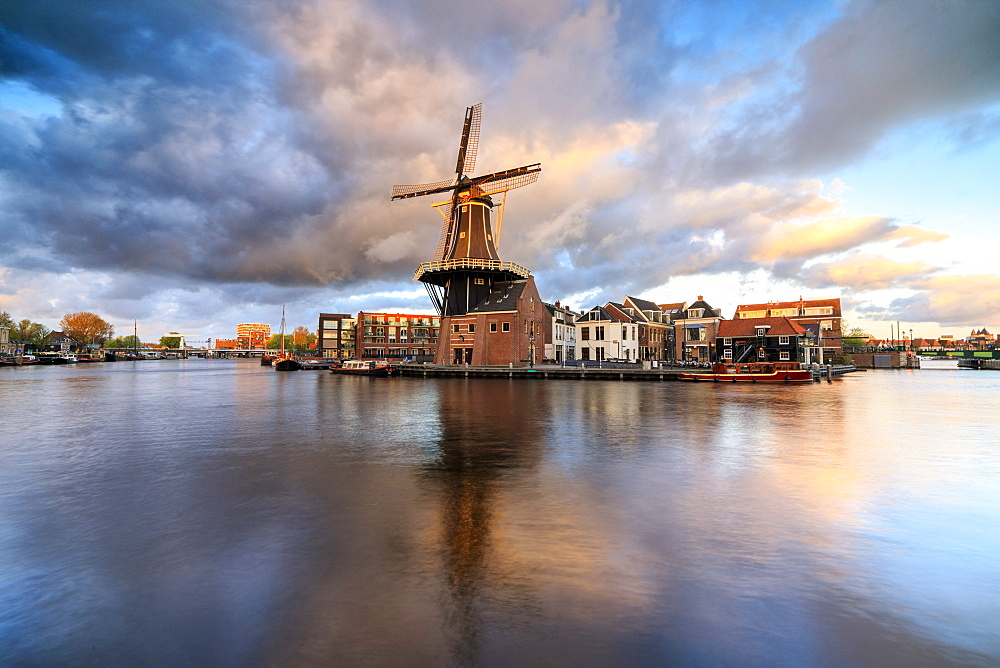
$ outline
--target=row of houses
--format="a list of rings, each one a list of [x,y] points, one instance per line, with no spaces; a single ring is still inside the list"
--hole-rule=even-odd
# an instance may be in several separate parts
[[[319,313],[316,354],[339,358],[446,360],[458,364],[493,364],[585,361],[662,362],[708,362],[720,360],[784,360],[808,362],[828,360],[843,353],[840,299],[804,300],[738,306],[731,320],[699,296],[695,301],[661,304],[631,296],[580,313],[561,305],[541,302],[530,279],[497,283],[487,298],[463,316],[448,318],[444,333],[439,315],[392,313]]]

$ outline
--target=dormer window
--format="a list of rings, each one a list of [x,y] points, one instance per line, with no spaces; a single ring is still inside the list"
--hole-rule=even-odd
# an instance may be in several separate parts
[[[765,337],[769,328],[770,327],[763,326],[759,326],[761,327],[756,327],[756,336],[759,337]]]
[[[704,309],[688,309],[687,313],[689,318],[699,318],[703,316]]]

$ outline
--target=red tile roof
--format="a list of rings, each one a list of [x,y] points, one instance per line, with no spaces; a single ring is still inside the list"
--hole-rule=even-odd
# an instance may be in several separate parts
[[[769,326],[767,336],[804,336],[807,330],[803,327],[785,317],[753,318],[733,320],[724,320],[719,323],[715,338],[751,337],[756,335],[756,326]]]

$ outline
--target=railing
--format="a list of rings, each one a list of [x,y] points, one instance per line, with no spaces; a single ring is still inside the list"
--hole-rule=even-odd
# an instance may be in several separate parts
[[[513,262],[475,258],[461,258],[457,259],[426,262],[420,264],[414,274],[414,280],[420,280],[420,277],[427,273],[458,270],[464,269],[476,270],[506,271],[527,279],[531,274],[530,270]]]

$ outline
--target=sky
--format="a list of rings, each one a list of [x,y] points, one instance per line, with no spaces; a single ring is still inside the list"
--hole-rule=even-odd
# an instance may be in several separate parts
[[[476,174],[540,162],[538,182],[508,194],[499,255],[531,269],[543,299],[582,310],[630,295],[659,303],[704,300],[731,318],[738,304],[840,297],[848,326],[887,338],[896,322],[919,338],[1000,329],[997,217],[1000,203],[1000,3],[993,0],[833,1],[664,1],[516,0],[454,3],[441,0],[129,0],[9,0],[0,5],[0,310],[56,328],[64,314],[88,310],[147,341],[176,330],[196,340],[233,338],[238,322],[279,323],[285,305],[288,325],[315,328],[319,312],[434,312],[423,286],[411,279],[418,263],[432,259],[442,224],[428,197],[390,202],[391,186],[451,179],[466,106],[484,103]]]

